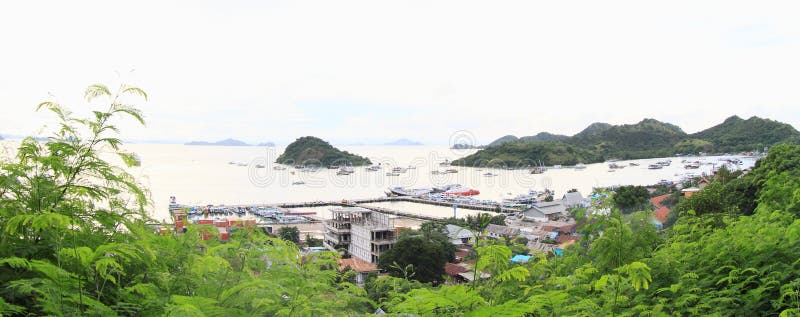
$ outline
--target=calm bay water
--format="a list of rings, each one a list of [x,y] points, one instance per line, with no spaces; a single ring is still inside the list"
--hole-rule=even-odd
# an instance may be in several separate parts
[[[336,170],[322,169],[316,172],[301,172],[290,167],[286,170],[273,170],[274,162],[284,148],[194,146],[155,144],[128,144],[125,148],[138,154],[142,162],[141,166],[129,170],[151,191],[153,203],[150,211],[153,217],[160,220],[168,218],[169,196],[176,196],[180,204],[263,204],[287,202],[322,201],[380,197],[391,186],[425,187],[457,183],[480,191],[477,199],[500,200],[505,196],[526,193],[530,190],[554,189],[559,196],[573,187],[586,194],[594,187],[617,185],[648,185],[664,180],[679,180],[684,173],[709,173],[714,166],[707,164],[701,165],[700,169],[686,170],[680,162],[684,159],[721,164],[720,157],[684,158],[672,158],[672,165],[659,170],[648,170],[647,165],[663,159],[634,160],[641,166],[632,166],[610,172],[607,163],[588,164],[586,170],[575,170],[571,168],[551,169],[543,174],[529,174],[527,170],[509,170],[463,167],[447,167],[438,165],[441,161],[457,159],[477,150],[451,150],[444,146],[344,146],[339,148],[370,158],[375,164],[379,163],[385,168],[376,172],[368,171],[363,167],[355,167],[355,173],[344,176],[336,175]],[[452,216],[452,208],[437,206],[409,206],[396,204],[382,206],[434,216]],[[397,176],[385,176],[386,172],[395,166],[415,168]],[[431,171],[455,168],[459,173],[434,175]],[[743,168],[754,165],[754,158],[743,158]],[[15,141],[3,141],[4,145],[13,148]],[[249,164],[245,166],[232,165],[228,162],[240,162]],[[326,217],[324,210],[315,210],[322,217]],[[498,175],[493,177],[484,176],[488,171]],[[461,209],[459,215],[465,215],[471,211]],[[256,168],[255,164],[264,164],[267,168]],[[304,181],[304,185],[291,185],[297,181]],[[628,160],[617,164],[628,166]],[[13,150],[5,154],[13,154]]]

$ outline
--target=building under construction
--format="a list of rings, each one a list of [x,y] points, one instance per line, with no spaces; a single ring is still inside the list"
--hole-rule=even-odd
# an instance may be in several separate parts
[[[390,250],[398,238],[391,218],[387,215],[364,208],[358,207],[331,208],[332,217],[324,222],[324,245],[331,250],[337,250],[346,249],[351,256],[377,265],[381,253]]]

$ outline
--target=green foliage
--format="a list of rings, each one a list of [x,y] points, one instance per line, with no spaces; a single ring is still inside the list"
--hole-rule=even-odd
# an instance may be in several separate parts
[[[294,165],[315,166],[328,166],[332,165],[345,166],[360,166],[372,164],[369,159],[350,153],[346,151],[342,151],[334,147],[327,142],[318,138],[309,136],[299,138],[287,146],[284,152],[276,159],[277,163]]]
[[[300,240],[300,232],[298,228],[294,226],[285,226],[278,229],[277,233],[278,237],[284,240],[292,242],[297,245],[299,244]]]
[[[650,195],[647,189],[642,186],[620,186],[614,191],[613,200],[617,207],[624,213],[628,213],[639,210],[650,210],[650,205],[649,201]]]
[[[731,117],[721,124],[703,131],[690,135],[685,133],[677,126],[652,119],[645,119],[636,124],[615,126],[601,123],[594,123],[581,132],[569,138],[553,137],[541,137],[518,138],[511,136],[506,136],[491,143],[487,148],[453,162],[454,165],[473,166],[499,166],[522,167],[543,163],[547,165],[573,165],[577,163],[593,163],[611,159],[633,159],[671,156],[676,153],[760,151],[767,147],[782,143],[800,143],[800,133],[790,125],[766,119],[755,117],[745,120],[735,117]]]
[[[455,247],[443,232],[443,226],[433,222],[423,223],[419,231],[408,230],[402,233],[392,249],[382,254],[379,260],[378,267],[396,277],[412,279],[425,283],[431,282],[440,283],[444,281],[445,263],[454,259]]]

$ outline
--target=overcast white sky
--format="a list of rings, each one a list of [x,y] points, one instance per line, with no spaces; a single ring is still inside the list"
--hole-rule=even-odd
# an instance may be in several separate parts
[[[141,106],[149,121],[147,127],[125,127],[123,138],[131,140],[215,140],[231,137],[251,142],[272,141],[287,143],[302,135],[314,135],[339,143],[373,143],[405,138],[444,145],[454,131],[469,130],[482,144],[506,134],[531,135],[541,131],[572,135],[592,122],[635,123],[646,117],[674,123],[691,133],[711,126],[734,114],[745,118],[754,115],[775,119],[800,127],[800,5],[795,1],[746,2],[728,1],[481,1],[325,1],[10,1],[0,4],[0,134],[34,134],[53,116],[33,112],[36,104],[51,95],[78,111],[87,107],[81,100],[84,86],[97,82],[115,85],[121,81],[144,88],[152,98]]]

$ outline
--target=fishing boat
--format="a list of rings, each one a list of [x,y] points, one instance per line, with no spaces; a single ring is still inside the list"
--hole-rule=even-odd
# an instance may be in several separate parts
[[[366,170],[369,171],[377,171],[381,169],[381,166],[379,165],[374,165],[367,167]]]
[[[340,167],[338,172],[337,170],[337,175],[349,175],[353,173],[354,173],[354,169],[352,167],[348,166],[342,166],[341,169]]]
[[[393,173],[404,173],[408,170],[406,168],[400,167],[394,167],[392,170]]]
[[[629,165],[630,166],[639,166],[640,164],[634,162],[630,162]]]
[[[444,172],[447,173],[458,173],[458,170],[456,169],[448,169]]]
[[[649,166],[648,164],[648,169],[662,169],[663,167],[662,165],[658,164],[650,164]]]
[[[439,165],[442,166],[450,166],[451,164],[451,163],[448,159],[444,159],[446,160],[442,162],[441,161]]]
[[[330,165],[326,168],[331,169],[339,169],[339,166],[337,165]]]
[[[684,168],[687,169],[696,169],[700,168],[700,164],[701,165],[699,161],[694,161],[696,162],[691,162],[685,165]]]
[[[620,165],[615,163],[610,163],[609,166],[610,169],[621,169],[625,167],[624,165]]]

